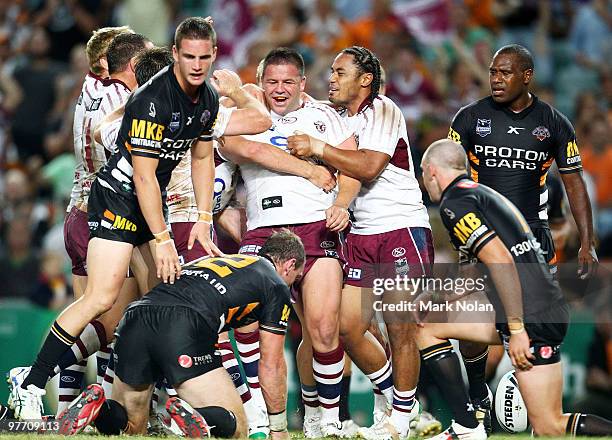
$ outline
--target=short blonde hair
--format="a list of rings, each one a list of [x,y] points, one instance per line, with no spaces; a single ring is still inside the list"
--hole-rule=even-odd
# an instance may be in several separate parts
[[[117,35],[125,33],[133,33],[134,31],[127,26],[122,26],[118,27],[106,27],[95,30],[86,45],[86,53],[90,69],[94,74],[101,74],[103,70],[99,62],[101,58],[105,57],[111,43]]]

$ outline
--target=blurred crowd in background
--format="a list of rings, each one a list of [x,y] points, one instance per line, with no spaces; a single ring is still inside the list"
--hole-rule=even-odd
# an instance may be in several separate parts
[[[372,49],[379,57],[386,72],[386,94],[400,106],[407,121],[413,160],[417,169],[423,150],[433,141],[447,136],[450,121],[459,108],[489,94],[488,65],[496,49],[507,43],[520,43],[531,49],[536,61],[534,93],[569,116],[576,130],[594,211],[601,261],[612,257],[612,63],[612,3],[603,0],[213,0],[0,0],[0,298],[26,298],[39,305],[59,310],[71,299],[69,264],[63,245],[63,219],[70,193],[74,168],[72,124],[74,106],[88,68],[84,45],[94,29],[109,25],[128,25],[160,45],[170,45],[176,24],[188,15],[212,16],[219,36],[217,66],[234,69],[245,82],[254,82],[257,63],[271,49],[278,46],[298,47],[307,62],[307,92],[316,98],[326,99],[330,64],[338,51],[346,46],[359,45]],[[438,226],[434,209],[431,215],[441,261],[451,257],[444,247],[448,240]],[[564,239],[565,258],[575,259],[577,240],[570,231]]]

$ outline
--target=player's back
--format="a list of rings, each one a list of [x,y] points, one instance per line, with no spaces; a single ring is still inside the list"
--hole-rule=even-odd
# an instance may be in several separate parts
[[[450,234],[452,243],[462,253],[464,261],[469,261],[493,238],[498,237],[509,251],[516,265],[521,285],[523,297],[523,306],[526,316],[540,312],[555,304],[563,302],[563,296],[556,281],[554,281],[539,245],[525,219],[516,207],[505,197],[491,188],[464,178],[456,181],[445,191],[440,206],[441,217]],[[502,304],[492,299],[498,310]]]
[[[90,72],[85,78],[82,89],[75,108],[73,127],[74,148],[76,160],[75,175],[69,208],[78,203],[86,205],[91,184],[95,178],[95,174],[102,166],[110,156],[110,152],[102,145],[97,143],[94,138],[94,130],[104,117],[123,104],[127,99],[131,91],[123,82],[115,79],[104,79]]]
[[[213,329],[219,332],[240,327],[259,320],[261,325],[284,331],[290,303],[290,292],[288,286],[277,273],[272,262],[265,257],[235,254],[222,257],[205,257],[190,263],[183,268],[181,276],[174,285],[160,284],[136,303],[137,305],[180,306],[192,308],[200,314]],[[280,318],[285,314],[285,319]]]

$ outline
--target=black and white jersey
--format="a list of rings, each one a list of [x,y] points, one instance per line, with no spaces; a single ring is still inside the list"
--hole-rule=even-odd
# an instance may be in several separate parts
[[[160,188],[164,192],[170,179],[172,171],[199,138],[205,141],[212,140],[213,128],[217,117],[219,105],[217,92],[206,82],[200,87],[198,99],[194,102],[182,90],[173,72],[173,64],[163,69],[148,82],[132,94],[127,103],[115,145],[114,153],[100,172],[98,176],[101,185],[123,195],[134,196],[132,156],[148,157],[159,160],[156,173]]]
[[[217,329],[219,333],[234,328],[239,328],[259,320],[260,329],[283,335],[287,329],[290,310],[290,289],[276,271],[273,264],[264,257],[235,254],[213,258],[205,257],[190,263],[183,268],[180,279],[176,280],[174,284],[160,284],[132,306],[156,305],[189,307],[199,313],[213,329]]]
[[[542,251],[523,215],[508,199],[487,186],[473,181],[463,175],[454,180],[443,193],[440,206],[440,214],[444,224],[449,233],[451,242],[460,253],[464,262],[476,260],[482,247],[497,236],[509,251],[516,265],[521,284],[524,314],[526,318],[559,303],[563,303],[563,295],[557,283],[552,277]],[[505,316],[501,302],[495,293],[495,289],[490,285],[492,294],[489,298],[499,315]]]
[[[546,183],[546,175],[554,159],[561,173],[572,173],[581,171],[582,167],[574,129],[568,119],[553,107],[541,101],[535,95],[531,105],[517,114],[506,107],[497,104],[490,96],[462,108],[457,114],[452,122],[448,138],[462,144],[467,153],[473,180],[491,187],[505,196],[516,205],[532,227],[547,227],[547,211],[548,193]]]

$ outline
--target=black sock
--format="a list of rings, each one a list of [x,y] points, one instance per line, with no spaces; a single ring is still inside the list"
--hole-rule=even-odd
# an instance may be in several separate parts
[[[432,377],[435,381],[441,393],[451,408],[455,421],[464,427],[472,429],[478,426],[474,410],[471,404],[466,387],[464,386],[459,359],[450,342],[446,342],[432,346],[420,351],[422,361],[430,370]]]
[[[566,433],[571,434],[573,437],[578,436],[612,436],[612,421],[600,417],[595,415],[589,414],[574,413],[570,415],[566,428]]]
[[[349,405],[350,389],[351,375],[342,377],[341,385],[341,389],[339,409],[339,419],[341,422],[346,420],[350,420],[351,418],[350,410]]]
[[[102,405],[98,414],[94,422],[95,426],[100,433],[106,435],[119,435],[127,429],[128,425],[128,416],[124,407],[118,402],[108,398]]]
[[[78,336],[73,336],[69,334],[55,321],[52,326],[44,343],[38,354],[29,374],[21,385],[25,389],[28,385],[32,384],[39,388],[44,389],[50,376],[52,375],[55,367],[62,356],[72,345],[76,340]]]
[[[472,400],[483,400],[487,398],[488,394],[486,383],[486,365],[488,354],[488,346],[484,351],[477,355],[472,357],[467,356],[462,353],[463,361],[467,372],[469,387],[469,395]]]
[[[234,436],[237,426],[235,415],[230,411],[222,407],[216,406],[203,407],[194,409],[200,413],[210,427],[210,436],[220,438],[230,438]]]

